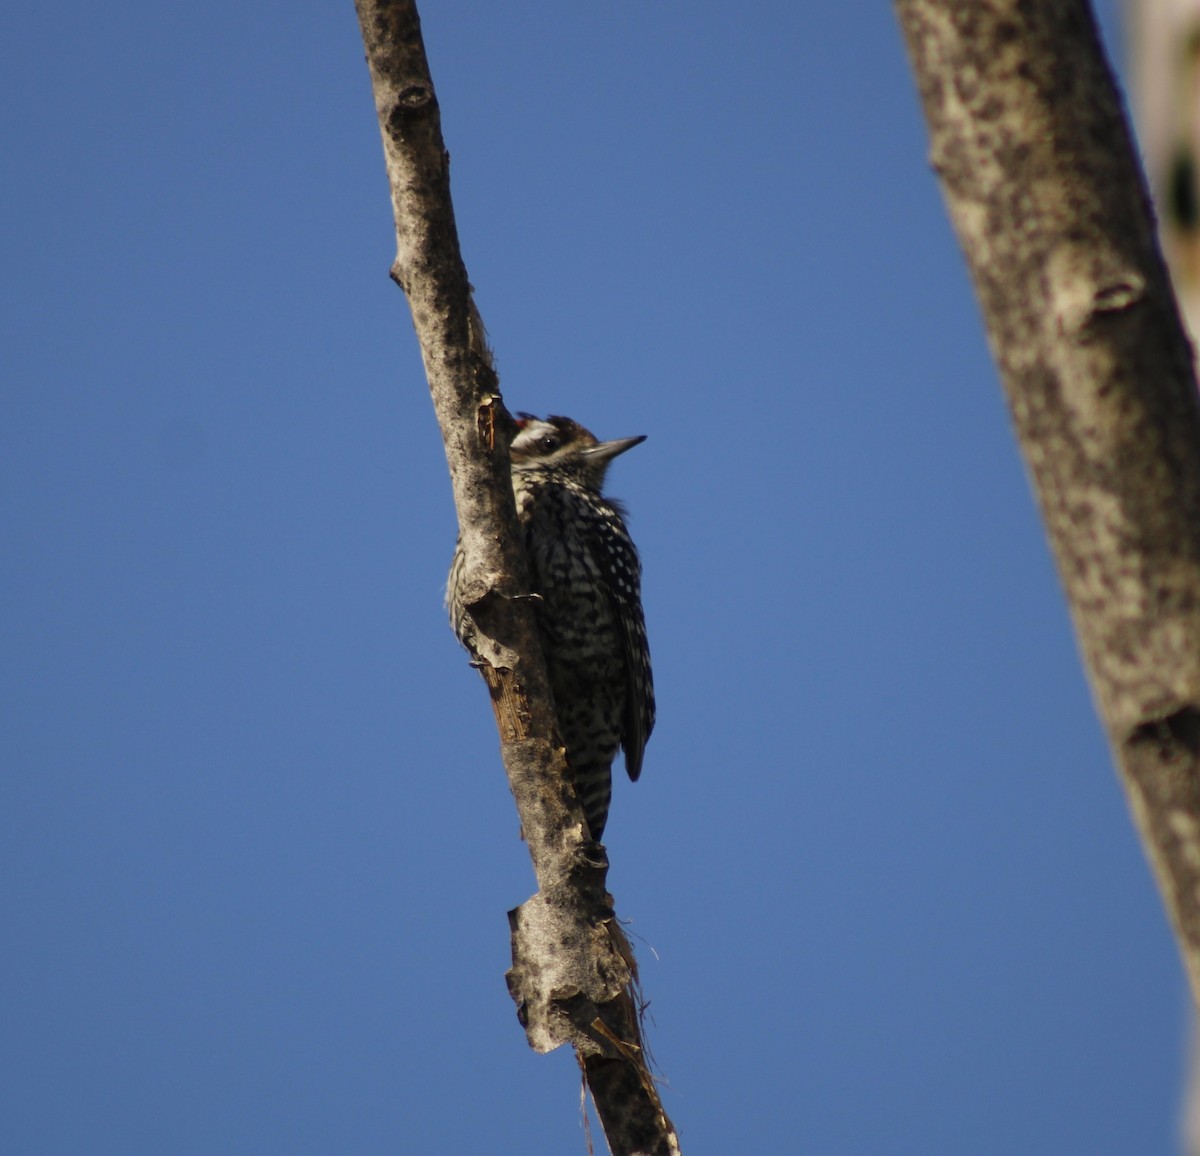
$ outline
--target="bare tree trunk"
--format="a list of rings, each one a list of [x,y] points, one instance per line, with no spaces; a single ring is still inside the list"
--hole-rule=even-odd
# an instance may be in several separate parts
[[[1039,501],[1095,697],[1144,843],[1178,938],[1195,997],[1200,995],[1200,415],[1190,353],[1154,233],[1152,213],[1122,107],[1085,0],[895,0],[931,134],[933,163],[971,272],[1027,465]]]
[[[569,1042],[576,1050],[613,1153],[666,1155],[680,1150],[645,1060],[638,1015],[635,962],[606,890],[607,860],[600,845],[586,841],[583,814],[569,782],[538,637],[512,491],[508,449],[514,427],[503,405],[461,257],[450,195],[448,161],[415,5],[411,0],[355,0],[382,134],[395,218],[398,253],[391,274],[407,295],[448,459],[465,558],[464,590],[477,631],[475,661],[489,688],[500,734],[502,755],[540,890],[510,915],[514,959],[507,981],[530,1044],[542,1053]]]

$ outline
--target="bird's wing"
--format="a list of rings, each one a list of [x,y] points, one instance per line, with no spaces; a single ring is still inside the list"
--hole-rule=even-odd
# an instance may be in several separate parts
[[[633,781],[640,775],[644,749],[655,723],[655,703],[652,672],[640,594],[641,567],[637,552],[621,518],[621,507],[609,500],[614,508],[612,517],[598,520],[594,531],[605,538],[595,556],[607,559],[604,576],[610,603],[616,617],[623,648],[627,680],[627,691],[622,727],[622,744],[627,772]]]

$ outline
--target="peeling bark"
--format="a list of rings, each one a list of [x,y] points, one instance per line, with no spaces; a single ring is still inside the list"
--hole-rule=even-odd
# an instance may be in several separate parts
[[[372,83],[395,215],[397,254],[391,274],[407,296],[447,456],[465,558],[464,585],[474,627],[471,650],[489,690],[500,736],[502,755],[540,891],[510,915],[514,959],[507,981],[531,1047],[544,1052],[568,1042],[576,1049],[613,1153],[668,1155],[680,1150],[644,1058],[637,1003],[635,963],[606,889],[607,858],[603,846],[588,839],[583,815],[568,777],[536,626],[511,483],[508,450],[514,427],[498,392],[498,383],[460,253],[450,194],[449,162],[413,0],[356,0]]]
[[[931,134],[932,160],[977,292],[1019,439],[1066,592],[1088,675],[1143,840],[1175,928],[1195,996],[1200,997],[1200,415],[1192,357],[1157,243],[1150,204],[1121,101],[1085,0],[895,0]]]

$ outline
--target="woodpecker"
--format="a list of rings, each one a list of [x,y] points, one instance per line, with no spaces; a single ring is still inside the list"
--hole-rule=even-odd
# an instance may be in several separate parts
[[[641,565],[626,526],[623,505],[601,493],[609,465],[619,455],[646,440],[644,436],[602,442],[575,421],[558,415],[542,419],[521,413],[511,449],[512,479],[518,517],[522,526],[539,631],[566,756],[592,838],[599,842],[605,829],[611,796],[611,767],[620,746],[631,781],[640,777],[644,748],[656,721],[653,682],[640,593]],[[446,598],[454,632],[469,650],[472,625],[459,591],[463,557],[459,548],[452,564]]]

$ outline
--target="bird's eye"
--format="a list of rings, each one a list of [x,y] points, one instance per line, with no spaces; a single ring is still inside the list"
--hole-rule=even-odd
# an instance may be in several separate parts
[[[557,438],[552,435],[544,435],[540,440],[541,447],[545,452],[550,452],[557,448],[558,442]]]

